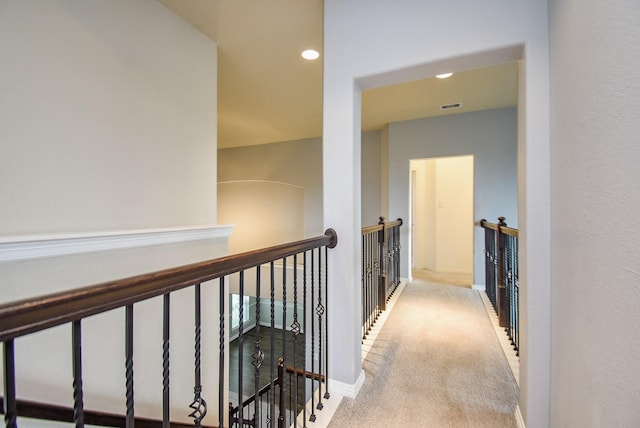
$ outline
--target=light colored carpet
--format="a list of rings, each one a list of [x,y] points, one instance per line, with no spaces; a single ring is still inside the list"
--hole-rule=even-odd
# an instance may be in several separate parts
[[[415,281],[405,287],[363,363],[366,381],[356,400],[344,398],[330,423],[329,428],[388,427],[484,427],[490,428],[517,427],[514,414],[517,403],[517,386],[478,292],[470,289],[419,281]]]
[[[444,284],[454,285],[471,288],[473,281],[473,275],[470,273],[458,273],[438,272],[425,269],[414,269],[412,272],[413,278],[417,281],[423,281]]]

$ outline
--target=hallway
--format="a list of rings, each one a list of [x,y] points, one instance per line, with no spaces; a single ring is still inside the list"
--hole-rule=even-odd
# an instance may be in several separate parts
[[[518,388],[480,295],[477,291],[457,286],[445,285],[414,278],[414,282],[407,284],[394,305],[363,363],[366,381],[356,400],[344,398],[328,427],[332,428],[355,427],[487,427],[496,428],[517,426],[514,414],[517,403]]]

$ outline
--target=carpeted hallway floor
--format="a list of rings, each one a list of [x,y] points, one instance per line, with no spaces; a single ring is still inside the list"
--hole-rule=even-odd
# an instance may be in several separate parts
[[[363,364],[366,381],[356,400],[344,398],[329,425],[330,428],[384,427],[484,427],[490,428],[516,427],[514,413],[517,403],[517,386],[478,292],[470,289],[417,280],[407,285],[395,304]]]

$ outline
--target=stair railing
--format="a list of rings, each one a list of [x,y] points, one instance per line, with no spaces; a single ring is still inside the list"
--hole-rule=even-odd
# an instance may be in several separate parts
[[[234,404],[223,401],[228,396],[224,379],[230,368],[226,366],[228,315],[225,309],[228,293],[227,283],[237,276],[240,295],[251,293],[246,290],[243,278],[253,271],[257,277],[253,285],[257,290],[254,295],[260,301],[261,272],[266,269],[269,279],[267,288],[270,295],[266,299],[270,308],[270,324],[274,327],[276,294],[282,307],[281,330],[271,329],[271,345],[268,360],[258,336],[240,330],[240,340],[254,338],[251,376],[255,381],[255,391],[243,393],[243,361],[242,350],[235,371],[239,373],[238,401],[245,402],[244,395],[258,395],[263,385],[258,386],[260,371],[281,371],[285,364],[295,373],[312,373],[302,377],[304,402],[311,396],[312,406],[310,419],[315,419],[315,409],[322,409],[322,399],[329,399],[325,381],[328,377],[327,326],[327,250],[337,245],[337,234],[330,228],[322,236],[142,275],[72,290],[0,305],[0,341],[3,345],[3,395],[0,399],[0,405],[7,428],[16,428],[20,417],[74,423],[77,428],[89,425],[135,428],[203,426],[207,412],[206,391],[218,390],[217,426],[244,426],[243,405],[239,408],[236,421],[225,420]],[[82,335],[82,325],[86,318],[118,309],[125,308],[124,354],[126,395],[123,415],[84,409]],[[17,396],[16,357],[16,339],[66,324],[72,325],[70,343],[72,354],[70,381],[73,385],[73,396],[68,398],[69,406],[31,401]],[[162,406],[157,409],[158,419],[135,416],[133,363],[134,333],[134,306],[160,295],[163,300],[161,323],[163,327],[163,341],[157,352],[162,356],[161,390]],[[172,293],[183,289],[193,290],[194,340],[194,390],[192,404],[185,410],[194,421],[189,424],[171,421],[169,398],[170,386],[169,366],[170,360],[169,331],[171,327],[170,304]],[[255,426],[283,427],[291,421],[297,426],[297,416],[287,416],[284,407],[288,392],[285,382],[276,382],[272,375],[265,419],[255,419]],[[217,385],[204,385],[200,361],[214,357],[202,354],[201,341],[203,332],[217,332],[219,341]],[[284,336],[288,333],[295,337],[304,332],[305,341],[296,345],[303,357],[274,348],[275,333]],[[202,299],[202,288],[219,287],[219,307],[214,308]],[[203,311],[217,311],[220,319],[217,326],[203,324],[202,316]],[[293,319],[288,321],[287,303],[294,306]],[[276,262],[284,267],[276,280]],[[287,260],[293,263],[290,276],[286,268]]]
[[[508,227],[504,217],[499,217],[497,224],[491,223],[482,218],[480,225],[485,229],[485,269],[486,291],[487,295],[498,315],[500,327],[504,327],[514,348],[518,354],[519,346],[519,297],[518,252],[518,229]]]
[[[386,304],[400,283],[400,227],[403,223],[401,219],[385,223],[384,217],[380,217],[379,224],[362,228],[362,283],[361,287],[362,299],[362,336],[364,340],[371,330],[379,316],[386,308]]]

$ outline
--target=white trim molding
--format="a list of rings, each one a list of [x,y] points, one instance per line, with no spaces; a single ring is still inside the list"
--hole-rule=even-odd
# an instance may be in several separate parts
[[[486,291],[486,287],[485,285],[477,284],[472,284],[472,289],[478,291]]]
[[[57,235],[33,235],[9,237],[0,237],[0,262],[31,259],[117,249],[131,248],[143,246],[184,242],[207,239],[229,239],[233,225],[210,225],[190,227],[103,232]]]
[[[349,384],[338,381],[330,378],[328,386],[330,393],[336,393],[344,397],[355,399],[357,396],[365,381],[365,374],[362,369],[358,378],[354,384]]]

